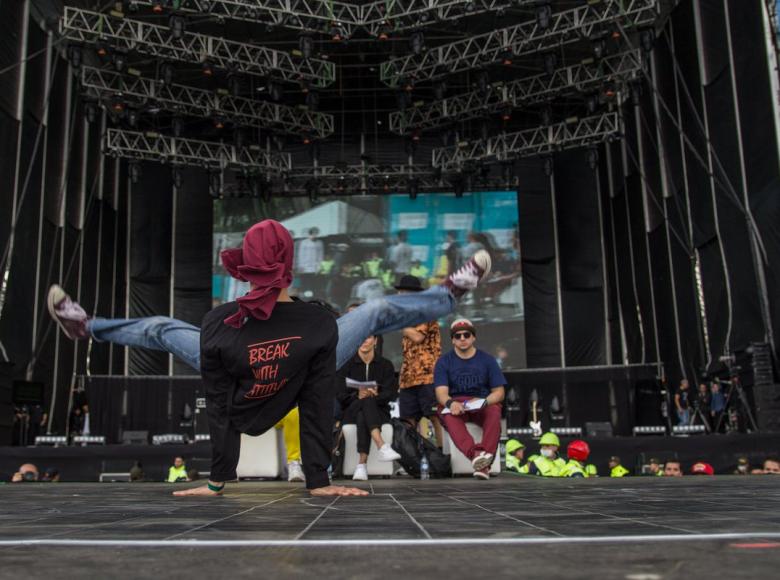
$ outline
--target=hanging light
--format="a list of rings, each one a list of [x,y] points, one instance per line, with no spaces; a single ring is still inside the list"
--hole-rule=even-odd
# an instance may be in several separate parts
[[[414,55],[419,56],[423,52],[424,48],[424,36],[422,32],[418,31],[413,33],[410,37],[410,46],[411,50]]]
[[[213,69],[211,64],[208,60],[204,60],[202,64],[202,72],[204,76],[212,77],[213,73]]]
[[[163,63],[160,68],[160,80],[165,86],[172,84],[174,77],[175,70],[173,65],[169,63]]]
[[[304,59],[308,59],[312,57],[314,44],[313,40],[310,36],[304,35],[299,38],[299,48],[302,55]]]
[[[552,15],[552,10],[550,4],[543,4],[538,6],[536,10],[536,17],[537,25],[543,30],[548,29],[551,23]]]
[[[184,35],[185,29],[185,20],[183,16],[172,14],[169,18],[169,27],[172,39],[177,40],[181,39]]]

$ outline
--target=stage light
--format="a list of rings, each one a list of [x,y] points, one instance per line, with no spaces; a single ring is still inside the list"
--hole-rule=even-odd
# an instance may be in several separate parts
[[[299,48],[302,55],[304,59],[308,59],[312,57],[314,45],[313,39],[309,36],[304,36],[299,37]]]
[[[119,114],[123,113],[125,109],[125,105],[123,101],[119,100],[115,100],[112,104],[112,109],[115,113]]]
[[[173,117],[171,121],[171,126],[174,137],[179,138],[183,134],[183,130],[184,124],[182,119],[178,117]]]
[[[503,52],[500,56],[500,63],[504,66],[508,66],[506,67],[512,66],[513,62],[514,56],[513,52],[509,50]]]
[[[513,164],[511,162],[507,162],[502,165],[501,170],[502,180],[503,184],[507,187],[511,186],[512,182],[513,182],[514,170]]]
[[[75,71],[79,71],[81,67],[82,63],[82,55],[81,48],[76,46],[71,46],[68,50],[68,56],[72,67]]]
[[[185,438],[183,434],[160,434],[158,435],[153,435],[152,440],[153,445],[180,444],[185,444],[186,442]]]
[[[410,106],[411,102],[411,96],[407,91],[401,90],[396,93],[396,98],[398,107],[400,110],[404,110]]]
[[[543,60],[545,73],[549,76],[552,76],[555,72],[557,65],[557,57],[556,53],[549,52],[544,54]]]
[[[268,86],[269,95],[274,102],[278,102],[282,101],[284,94],[283,86],[279,83],[274,81],[269,81]]]
[[[537,25],[543,30],[548,29],[551,23],[552,15],[552,10],[550,4],[544,4],[536,7],[536,17]]]
[[[181,39],[184,35],[185,31],[185,20],[183,16],[173,14],[169,16],[169,21],[168,23],[172,39],[177,40]]]
[[[155,14],[159,14],[163,13],[164,9],[163,3],[162,0],[153,0],[152,5],[152,10]]]
[[[311,203],[316,203],[319,195],[319,179],[311,179],[306,182],[305,188]]]
[[[596,111],[598,107],[598,99],[597,95],[592,94],[587,96],[585,102],[587,111],[589,115],[593,115]]]
[[[387,41],[389,38],[391,31],[392,33],[392,28],[385,22],[381,26],[377,37],[379,41]]]
[[[141,168],[139,162],[130,162],[128,169],[131,183],[133,184],[137,184],[141,177]]]
[[[129,109],[127,113],[127,119],[128,125],[132,128],[136,128],[138,124],[139,116],[138,111],[133,109]]]
[[[511,120],[512,114],[512,108],[510,107],[505,107],[502,111],[501,113],[501,117],[502,121],[506,123],[507,122]]]
[[[593,147],[588,149],[588,165],[590,169],[595,171],[598,167],[599,159],[599,153],[597,148]]]
[[[173,65],[169,63],[163,63],[160,68],[160,80],[165,86],[172,84],[174,79],[175,69]]]
[[[224,128],[224,122],[223,118],[219,117],[215,117],[213,120],[213,124],[216,129],[220,130]]]
[[[96,104],[89,102],[85,106],[85,116],[88,123],[94,123],[96,119],[97,115]]]
[[[633,105],[638,106],[640,103],[643,92],[643,88],[640,81],[635,81],[630,84],[630,90],[632,102]]]
[[[122,72],[125,68],[126,64],[126,60],[125,55],[117,51],[113,56],[112,61],[114,67],[117,72]]]
[[[422,32],[418,31],[413,33],[410,37],[410,46],[411,50],[414,55],[418,56],[425,50],[424,41],[424,36]]]
[[[434,92],[434,96],[437,101],[444,99],[446,94],[447,89],[447,85],[446,81],[442,80],[434,84],[433,90]]]
[[[414,89],[414,84],[412,80],[407,78],[402,81],[401,84],[402,89],[407,92],[412,92]]]
[[[546,156],[543,160],[543,169],[545,176],[550,177],[553,175],[554,169],[554,164],[552,156]]]
[[[107,56],[108,54],[108,48],[106,44],[102,42],[98,42],[96,45],[96,52],[99,57],[103,58]]]
[[[204,76],[212,77],[213,73],[213,69],[211,64],[208,60],[204,60],[202,64],[202,72]]]
[[[175,167],[172,170],[172,180],[173,184],[176,189],[181,189],[183,182],[183,174],[181,168]]]
[[[35,436],[34,446],[45,445],[49,445],[56,446],[67,445],[67,436],[54,436],[48,435],[46,436]]]
[[[320,99],[319,94],[315,92],[309,92],[306,96],[306,100],[305,98],[306,105],[310,111],[317,111],[319,107]]]
[[[77,435],[79,436],[74,436],[72,441],[74,445],[80,445],[84,446],[93,445],[106,445],[106,440],[105,436],[81,435]]]
[[[604,38],[600,38],[592,41],[592,48],[594,57],[599,60],[606,56],[607,50],[606,40]]]
[[[655,34],[654,30],[650,29],[644,29],[640,32],[639,37],[640,43],[645,53],[650,53],[653,49],[655,41]]]
[[[468,0],[465,4],[465,12],[469,14],[473,13],[475,9],[475,4],[473,0]]]
[[[481,70],[476,73],[476,82],[477,90],[481,93],[487,93],[489,89],[490,80],[489,75],[487,71]]]
[[[209,193],[213,198],[217,198],[221,197],[222,183],[222,175],[218,172],[211,172],[209,175]]]
[[[304,134],[302,137],[302,143],[305,145],[309,145],[312,143],[312,139],[311,138],[308,134]]]
[[[332,25],[330,29],[330,33],[332,41],[337,42],[341,42],[345,37],[343,30],[340,26],[336,25]]]
[[[541,121],[544,126],[549,126],[552,122],[552,112],[551,108],[548,104],[547,106],[543,107],[541,111]]]
[[[238,75],[230,74],[227,79],[228,92],[234,97],[238,97],[241,93],[241,79]]]

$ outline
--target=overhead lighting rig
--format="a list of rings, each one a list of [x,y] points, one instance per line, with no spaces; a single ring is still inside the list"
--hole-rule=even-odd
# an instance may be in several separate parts
[[[81,84],[87,96],[109,102],[118,97],[135,101],[140,105],[148,103],[170,112],[199,117],[215,117],[229,121],[236,125],[266,128],[293,134],[306,134],[323,140],[334,132],[334,116],[302,107],[297,108],[274,103],[235,96],[228,91],[215,92],[128,74],[124,75],[103,69],[84,66],[81,73]]]
[[[571,66],[555,70],[551,76],[546,73],[492,85],[488,91],[478,90],[448,98],[435,100],[428,104],[390,113],[389,126],[392,132],[403,135],[415,131],[424,131],[455,122],[478,118],[492,114],[504,114],[508,111],[551,100],[565,94],[593,92],[606,83],[625,83],[636,78],[642,72],[644,60],[639,49],[609,56],[597,62],[590,60]]]
[[[163,163],[175,166],[194,166],[214,170],[234,169],[239,170],[246,169],[278,175],[291,170],[291,160],[289,154],[268,152],[257,146],[238,147],[228,144],[164,136],[157,133],[128,131],[116,129],[108,129],[104,138],[104,150],[106,154],[138,161],[145,160]]]
[[[453,73],[482,68],[487,63],[499,63],[508,51],[515,55],[526,55],[552,49],[600,34],[603,26],[618,21],[625,29],[654,23],[659,17],[658,0],[591,0],[582,6],[564,11],[552,13],[547,28],[542,29],[536,19],[436,47],[419,56],[411,55],[395,59],[382,63],[380,72],[381,80],[390,87],[396,87],[403,79],[412,78],[419,82],[437,79]]]
[[[275,50],[259,45],[238,42],[191,32],[183,32],[179,40],[173,39],[170,28],[141,21],[70,7],[66,7],[59,24],[59,30],[62,36],[72,41],[88,43],[103,44],[110,41],[115,47],[127,51],[190,63],[204,65],[204,74],[216,67],[227,71],[274,77],[281,80],[298,83],[305,81],[319,87],[327,87],[335,81],[335,64],[329,61],[296,57],[289,53]]]
[[[460,143],[454,146],[433,149],[432,165],[445,171],[459,171],[469,164],[494,160],[499,162],[517,158],[551,154],[558,151],[594,145],[618,136],[621,129],[618,113],[607,113],[582,119],[573,118],[547,127],[538,127],[512,133],[505,133],[486,139]]]

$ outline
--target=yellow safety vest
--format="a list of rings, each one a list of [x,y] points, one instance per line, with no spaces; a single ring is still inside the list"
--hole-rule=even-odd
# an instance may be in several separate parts
[[[585,478],[589,477],[588,473],[584,467],[580,462],[576,460],[570,459],[563,467],[560,472],[559,477],[573,477],[578,474]]]
[[[170,466],[167,482],[174,483],[183,477],[186,481],[187,476],[187,472],[186,465],[182,465],[179,469],[174,466]]]
[[[520,473],[530,473],[530,464],[534,464],[537,470],[536,474],[545,477],[558,477],[561,471],[567,463],[561,458],[557,458],[552,460],[540,455],[534,455],[529,458],[528,463],[521,468]]]
[[[623,477],[631,473],[626,468],[621,465],[618,465],[611,469],[610,477]]]
[[[520,462],[515,455],[507,452],[506,455],[506,469],[512,471],[521,472],[521,466]]]
[[[590,477],[597,477],[598,475],[598,471],[595,465],[591,464],[587,464],[585,467],[586,474]]]

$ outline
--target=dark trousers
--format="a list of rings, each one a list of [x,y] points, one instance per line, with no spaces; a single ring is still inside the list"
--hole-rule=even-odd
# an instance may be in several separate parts
[[[376,398],[370,397],[362,399],[356,399],[350,403],[344,411],[342,424],[356,424],[357,428],[357,448],[358,452],[368,454],[370,449],[371,439],[370,433],[374,429],[381,429],[382,424],[389,421],[389,412],[384,407],[377,404]]]

